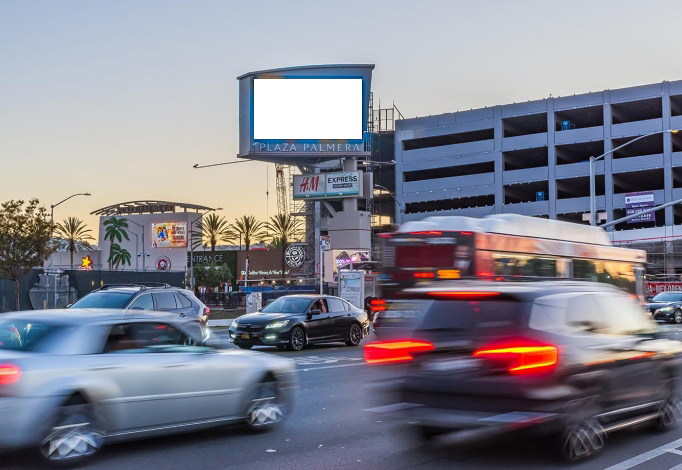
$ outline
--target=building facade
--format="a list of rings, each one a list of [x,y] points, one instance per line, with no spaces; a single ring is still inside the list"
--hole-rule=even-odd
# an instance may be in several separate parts
[[[682,80],[562,97],[551,98],[397,121],[395,139],[397,218],[406,221],[437,215],[458,215],[480,217],[494,213],[513,213],[583,223],[584,214],[589,212],[589,157],[599,156],[639,136],[659,131],[607,156],[596,164],[596,200],[598,212],[604,212],[608,222],[626,215],[626,192],[651,192],[656,205],[682,198],[682,132],[675,134],[661,131],[682,128]],[[608,229],[614,243],[624,244],[646,240],[665,240],[682,234],[682,206],[675,206],[656,212],[652,222],[622,223]]]

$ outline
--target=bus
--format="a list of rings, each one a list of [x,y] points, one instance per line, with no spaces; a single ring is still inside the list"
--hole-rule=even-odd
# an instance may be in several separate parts
[[[442,280],[465,279],[524,281],[551,279],[583,280],[609,283],[629,292],[643,302],[646,251],[612,246],[607,233],[601,228],[560,221],[511,214],[489,215],[480,219],[458,216],[428,217],[420,221],[406,222],[397,232],[378,235],[383,239],[380,283],[382,298],[390,299],[395,292],[420,283]]]

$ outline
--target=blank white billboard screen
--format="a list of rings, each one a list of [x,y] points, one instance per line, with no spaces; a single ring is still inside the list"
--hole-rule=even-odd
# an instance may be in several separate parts
[[[316,140],[320,139],[359,140],[363,139],[362,79],[287,79],[254,79],[254,104],[253,108],[254,140]]]

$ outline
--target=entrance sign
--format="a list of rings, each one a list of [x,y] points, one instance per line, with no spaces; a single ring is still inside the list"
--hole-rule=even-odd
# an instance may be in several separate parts
[[[654,199],[654,195],[652,191],[643,191],[641,192],[636,192],[626,193],[625,197],[626,209],[626,215],[632,215],[649,208],[654,207],[655,203]],[[653,212],[649,212],[640,216],[627,220],[627,224],[634,223],[655,222],[655,216]]]
[[[364,272],[360,271],[339,271],[339,297],[346,300],[357,308],[364,309]]]

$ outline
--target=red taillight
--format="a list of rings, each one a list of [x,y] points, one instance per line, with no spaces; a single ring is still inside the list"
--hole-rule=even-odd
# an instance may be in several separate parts
[[[410,235],[429,235],[438,236],[442,235],[442,232],[438,231],[420,231],[416,232],[409,232]]]
[[[385,307],[386,301],[383,299],[372,299],[370,302],[370,307],[373,312],[385,311],[386,309],[386,305]]]
[[[18,382],[21,376],[21,369],[17,366],[10,364],[0,364],[0,386],[5,385],[12,384]]]
[[[207,317],[210,313],[210,309],[211,308],[207,307],[205,309],[205,315],[207,315]]]
[[[500,296],[500,292],[482,291],[436,291],[432,292],[428,292],[428,296],[431,297],[443,299],[464,300],[491,298]]]
[[[429,278],[434,278],[435,276],[436,275],[432,272],[414,272],[413,275],[414,278],[422,279]]]
[[[392,234],[390,233],[382,233],[377,235],[381,238],[391,238],[392,236]]]
[[[432,351],[435,349],[433,344],[425,341],[409,340],[396,340],[392,341],[375,342],[366,344],[364,348],[364,359],[369,364],[408,362],[413,360],[413,353]]]
[[[472,232],[460,232],[461,235],[470,236],[472,235]]]
[[[482,271],[480,272],[478,272],[477,275],[479,277],[492,277],[493,275],[493,273],[492,272]]]
[[[558,364],[558,348],[552,345],[536,344],[519,342],[496,345],[480,349],[474,352],[474,356],[492,360],[502,363],[506,366],[509,373],[516,375],[536,374],[550,371]]]

